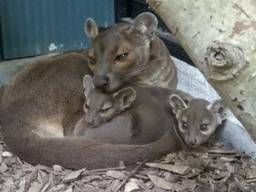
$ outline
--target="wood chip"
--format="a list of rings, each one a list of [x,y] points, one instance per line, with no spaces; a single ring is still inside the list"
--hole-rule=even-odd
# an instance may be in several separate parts
[[[127,192],[131,192],[137,190],[139,190],[140,189],[138,185],[138,180],[134,179],[130,179],[126,184],[125,186],[125,190],[123,191]]]
[[[120,181],[118,179],[114,179],[116,180],[112,181],[111,185],[107,187],[109,188],[106,189],[106,192],[111,192],[115,191],[116,188],[120,185]]]
[[[238,153],[234,150],[230,150],[221,148],[219,149],[210,149],[208,152],[208,153],[213,154],[219,154],[230,155]]]
[[[248,169],[246,173],[246,179],[251,180],[252,179],[256,179],[256,170],[254,169]]]
[[[60,172],[64,169],[59,165],[54,165],[52,166],[54,171],[56,172]]]
[[[24,192],[25,190],[25,179],[24,179],[20,181],[19,184],[19,190],[18,188],[17,192]]]
[[[146,165],[150,167],[157,168],[169,171],[175,173],[183,175],[189,172],[190,169],[189,166],[181,165],[172,165],[168,164],[154,163],[146,163]]]
[[[126,178],[126,175],[122,172],[121,171],[109,170],[108,172],[107,170],[106,176],[112,177],[113,178],[122,180],[122,179]]]
[[[85,169],[79,169],[81,170],[74,171],[70,173],[66,176],[63,178],[63,182],[65,182],[65,183],[74,181],[78,179],[84,170]]]
[[[173,183],[168,182],[164,179],[160,177],[154,175],[148,174],[148,176],[154,185],[162,189],[169,190],[175,190],[175,184]]]
[[[4,163],[2,163],[0,167],[0,172],[2,173],[8,170],[8,166]]]
[[[8,157],[12,157],[13,155],[13,154],[7,151],[5,151],[2,153],[2,157],[7,158]]]
[[[28,192],[39,192],[42,187],[42,184],[36,181],[32,182],[31,184]]]
[[[73,191],[72,187],[70,187],[63,192],[73,192]]]

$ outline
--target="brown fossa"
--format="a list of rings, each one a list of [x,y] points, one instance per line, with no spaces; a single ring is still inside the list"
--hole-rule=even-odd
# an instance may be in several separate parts
[[[24,160],[30,163],[35,164],[53,165],[58,164],[68,168],[78,169],[84,167],[92,169],[95,168],[116,166],[122,160],[129,164],[134,164],[138,161],[142,161],[144,158],[153,159],[158,158],[167,153],[178,149],[178,144],[176,139],[169,132],[165,132],[158,140],[144,145],[119,145],[104,143],[100,143],[94,140],[80,137],[68,137],[64,128],[73,118],[77,113],[81,113],[83,109],[84,99],[82,79],[85,74],[91,74],[86,58],[83,54],[73,53],[68,53],[42,60],[27,66],[21,71],[16,76],[5,89],[1,104],[2,106],[1,116],[2,124],[2,131],[5,142],[10,150]],[[170,124],[170,129],[175,125]]]
[[[215,102],[211,103],[203,99],[195,98],[191,100],[186,104],[183,99],[179,96],[174,94],[169,97],[169,102],[176,117],[178,124],[178,128],[177,133],[185,143],[190,147],[197,147],[208,142],[211,136],[213,136],[217,128],[223,123],[226,118],[226,109],[223,104],[222,100],[216,100]]]
[[[111,92],[119,88],[123,83],[128,81],[130,82],[141,83],[156,86],[170,88],[176,88],[177,84],[177,73],[176,68],[165,45],[155,34],[157,29],[158,21],[156,17],[153,14],[145,12],[137,16],[132,23],[121,23],[105,28],[99,28],[93,19],[87,19],[85,26],[85,31],[87,35],[92,41],[92,45],[88,52],[89,62],[89,66],[94,73],[93,79],[96,87],[107,91]]]
[[[137,87],[132,85],[128,85],[114,93],[105,93],[95,88],[92,79],[89,75],[85,75],[83,81],[84,83],[86,103],[84,105],[85,116],[80,120],[76,126],[75,131],[75,136],[82,136],[86,138],[94,139],[98,141],[119,144],[146,144],[155,141],[167,132],[168,132],[173,143],[179,143],[175,135],[175,131],[169,125],[175,125],[174,116],[169,119],[169,113],[166,107],[162,103],[163,98],[167,101],[169,96],[170,90],[165,90],[161,93],[162,97],[158,97],[152,94],[156,89],[153,87]]]

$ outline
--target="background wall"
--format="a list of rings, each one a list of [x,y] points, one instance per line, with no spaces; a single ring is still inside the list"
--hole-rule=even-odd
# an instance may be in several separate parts
[[[88,46],[88,40],[85,36],[83,26],[85,18],[90,17],[94,18],[99,25],[108,25],[114,23],[115,19],[114,8],[114,0],[0,0],[0,6],[2,50],[1,52],[4,59],[8,59],[47,54],[45,53],[65,51],[82,48]]]

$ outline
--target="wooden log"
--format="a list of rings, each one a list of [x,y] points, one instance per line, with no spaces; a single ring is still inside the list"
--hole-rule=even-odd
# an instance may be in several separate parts
[[[256,52],[256,1],[254,0],[197,0],[147,0],[147,2],[153,9],[163,20],[168,27],[173,33],[199,69],[223,98],[225,102],[231,109],[237,117],[247,129],[251,136],[256,140]]]

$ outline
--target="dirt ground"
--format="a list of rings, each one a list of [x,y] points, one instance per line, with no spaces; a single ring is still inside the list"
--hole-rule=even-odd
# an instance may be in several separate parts
[[[141,162],[133,169],[129,169],[121,162],[117,167],[113,168],[93,170],[86,170],[86,168],[79,170],[69,170],[57,165],[52,167],[48,167],[41,165],[33,166],[24,162],[9,152],[0,137],[0,192],[83,192],[112,192],[123,191],[127,192],[136,191],[159,192],[171,191],[184,192],[226,192],[252,192],[256,191],[256,162],[247,156],[219,146],[207,150],[203,152],[198,152],[184,151],[170,154],[155,162]]]

